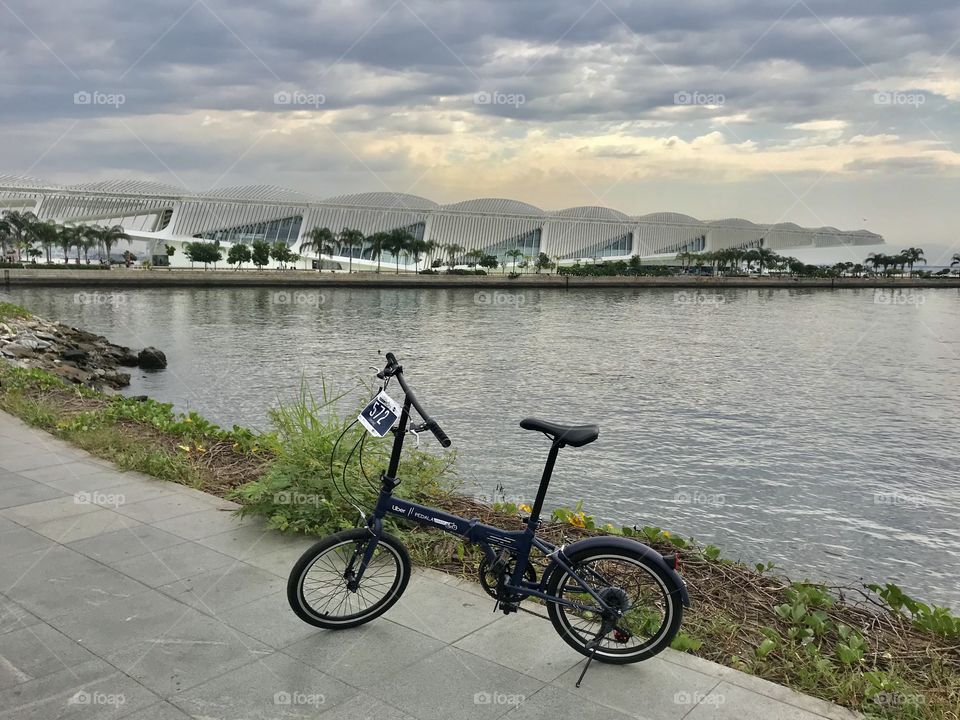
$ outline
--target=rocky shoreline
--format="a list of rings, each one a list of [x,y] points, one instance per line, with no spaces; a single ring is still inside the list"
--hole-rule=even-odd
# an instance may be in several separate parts
[[[0,357],[18,367],[29,369],[41,369],[54,373],[66,381],[100,390],[116,390],[130,385],[130,374],[120,368],[139,367],[143,369],[164,369],[167,363],[165,355],[155,348],[149,347],[136,352],[127,347],[111,343],[104,337],[59,323],[31,316],[22,318],[8,318],[0,323]]]

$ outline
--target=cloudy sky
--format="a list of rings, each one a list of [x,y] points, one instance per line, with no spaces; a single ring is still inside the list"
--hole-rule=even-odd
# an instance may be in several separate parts
[[[790,221],[809,226],[865,227],[883,234],[893,248],[919,244],[934,264],[960,249],[955,237],[960,191],[960,7],[955,0],[810,0],[646,2],[543,0],[402,0],[377,2],[176,0],[78,0],[67,3],[0,0],[0,68],[2,147],[1,172],[68,183],[119,177],[152,179],[197,190],[256,183],[283,185],[321,197],[348,192],[394,189],[448,202],[483,196],[514,197],[550,210],[575,205],[607,205],[632,215],[669,209],[707,219],[740,216],[760,222]]]

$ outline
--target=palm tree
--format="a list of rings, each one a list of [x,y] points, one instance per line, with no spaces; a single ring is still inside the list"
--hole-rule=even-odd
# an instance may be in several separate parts
[[[33,242],[38,242],[45,252],[46,260],[48,264],[52,262],[51,253],[53,246],[57,244],[60,234],[64,229],[51,220],[44,222],[36,222],[30,225],[28,229],[29,236]]]
[[[519,248],[515,248],[505,253],[505,255],[513,260],[513,274],[516,274],[517,262],[519,258],[523,257],[523,251]]]
[[[133,239],[126,233],[121,225],[115,225],[110,227],[100,228],[95,229],[96,235],[100,243],[104,249],[109,264],[111,248],[120,242],[125,240],[129,245]]]
[[[85,264],[89,264],[89,251],[100,246],[100,233],[94,226],[81,225],[82,230],[80,244],[83,250]],[[172,255],[170,246],[166,246],[168,257]]]
[[[2,216],[8,229],[9,236],[12,240],[12,244],[17,250],[17,258],[19,262],[22,258],[21,250],[29,243],[29,229],[34,223],[38,222],[38,218],[33,212],[29,211],[5,210]]]
[[[419,271],[418,267],[421,254],[424,254],[428,252],[430,248],[430,243],[424,240],[414,238],[409,244],[407,249],[413,258],[415,267],[415,272]]]
[[[352,273],[352,262],[354,255],[354,249],[358,244],[361,248],[361,257],[362,255],[362,249],[365,236],[361,231],[344,227],[339,234],[339,240],[341,247],[347,247],[349,254],[348,273]]]
[[[889,260],[887,254],[876,252],[874,253],[870,253],[863,263],[866,265],[870,265],[874,273],[876,273],[878,268],[882,266],[885,270],[889,264]]]
[[[386,249],[394,255],[396,263],[396,274],[399,274],[400,255],[409,250],[415,238],[406,228],[396,228],[390,231],[386,245]]]
[[[7,249],[7,245],[11,238],[11,229],[6,219],[0,218],[0,262],[6,261]]]
[[[479,261],[485,254],[482,249],[475,248],[471,250],[466,253],[466,257],[469,259],[467,264],[472,267],[476,267]]]
[[[69,265],[69,251],[80,241],[81,233],[80,227],[76,226],[67,226],[62,228],[61,232],[59,233],[57,243],[62,250],[64,255],[64,263]]]
[[[912,277],[914,264],[921,261],[925,263],[926,259],[924,256],[924,251],[920,248],[911,247],[905,250],[900,254],[903,256],[910,268],[910,274]]]
[[[448,267],[452,268],[457,264],[458,257],[465,249],[463,246],[456,243],[451,243],[445,246],[448,254]]]
[[[381,231],[375,233],[367,238],[367,244],[371,252],[371,260],[375,258],[378,264],[376,272],[379,274],[381,270],[381,265],[382,255],[389,239],[389,234]]]
[[[309,251],[315,253],[317,257],[318,272],[322,272],[322,254],[333,255],[335,248],[335,239],[331,230],[326,227],[314,227],[301,242],[300,252]]]

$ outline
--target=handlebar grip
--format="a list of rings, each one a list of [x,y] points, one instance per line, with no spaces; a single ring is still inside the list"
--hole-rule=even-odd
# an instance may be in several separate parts
[[[387,352],[385,357],[389,365],[395,365],[397,364],[397,360],[395,356],[392,352]]]
[[[430,421],[429,428],[440,443],[442,447],[447,448],[452,444],[449,438],[436,421]]]

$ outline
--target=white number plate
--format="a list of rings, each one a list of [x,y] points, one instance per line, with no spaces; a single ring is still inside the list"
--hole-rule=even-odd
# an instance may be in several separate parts
[[[372,434],[378,437],[384,437],[397,422],[401,413],[401,406],[382,390],[378,395],[373,398],[362,411],[358,417],[361,424]]]

